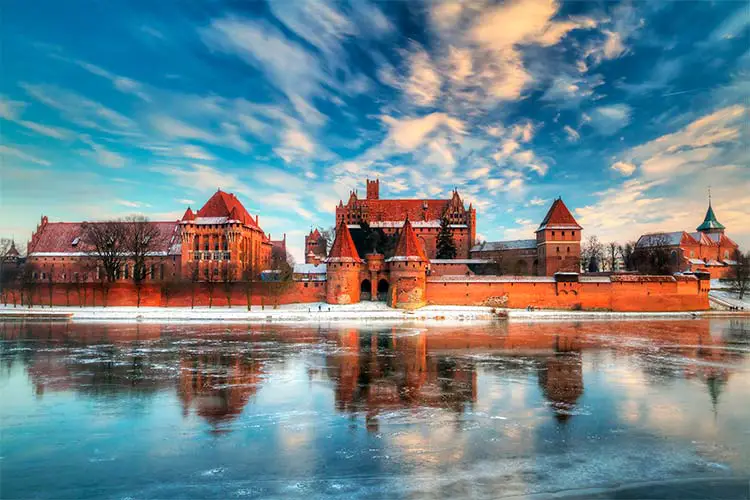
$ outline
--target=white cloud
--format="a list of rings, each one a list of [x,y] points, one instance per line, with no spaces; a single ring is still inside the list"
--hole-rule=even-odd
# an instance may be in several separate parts
[[[24,161],[32,162],[40,165],[47,166],[51,165],[51,163],[45,160],[29,154],[22,151],[16,148],[10,147],[11,146],[0,145],[0,158],[2,158],[4,164],[7,160],[3,157],[12,156]]]
[[[566,124],[563,128],[564,131],[567,135],[567,140],[570,142],[576,142],[580,140],[580,135],[576,130],[571,127],[567,125]]]
[[[451,117],[444,113],[436,112],[422,117],[398,119],[388,116],[382,117],[383,122],[389,125],[390,129],[387,140],[401,150],[412,150],[421,145],[429,135],[438,130],[443,130],[453,134],[465,134],[463,121],[456,118]]]
[[[9,99],[4,96],[0,95],[0,117],[40,134],[57,139],[65,139],[71,137],[72,133],[68,130],[21,119],[26,103],[19,101],[14,101]]]
[[[198,146],[194,145],[185,145],[181,147],[181,152],[184,157],[196,160],[206,161],[210,161],[215,160],[215,157],[210,153],[204,149]]]
[[[594,109],[585,117],[585,122],[599,133],[603,135],[612,135],[629,124],[631,119],[632,109],[628,104],[615,104],[613,105],[601,106]]]
[[[433,65],[428,54],[421,47],[417,47],[412,53],[409,59],[409,76],[405,85],[405,93],[417,104],[423,106],[434,104],[440,96],[441,79],[437,71]]]
[[[87,156],[91,156],[101,165],[111,168],[121,168],[125,166],[126,162],[125,157],[108,149],[100,144],[96,143],[89,136],[81,136],[81,141],[88,145],[92,151],[82,151],[81,153]]]
[[[611,168],[617,171],[624,176],[630,176],[636,171],[636,166],[632,163],[619,161],[612,164]]]

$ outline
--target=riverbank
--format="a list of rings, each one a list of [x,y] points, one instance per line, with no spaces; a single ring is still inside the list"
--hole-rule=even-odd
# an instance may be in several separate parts
[[[500,309],[485,307],[459,306],[429,306],[413,311],[408,311],[390,308],[383,303],[369,302],[347,305],[331,305],[322,303],[281,305],[276,309],[255,307],[250,311],[243,307],[200,308],[120,307],[41,307],[25,308],[0,305],[0,320],[41,320],[178,322],[248,322],[311,323],[337,321],[375,321],[412,320],[459,321],[507,319],[513,321],[636,319],[651,318],[685,318],[722,316],[743,314],[713,311],[679,312],[628,312]]]

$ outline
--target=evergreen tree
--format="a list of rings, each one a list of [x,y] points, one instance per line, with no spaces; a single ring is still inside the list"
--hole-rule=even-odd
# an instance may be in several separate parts
[[[442,259],[453,259],[456,257],[457,251],[449,225],[448,217],[444,216],[442,217],[436,245],[437,254],[435,258]]]

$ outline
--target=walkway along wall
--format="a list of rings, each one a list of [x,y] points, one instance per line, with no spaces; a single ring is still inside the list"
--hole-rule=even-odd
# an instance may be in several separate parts
[[[680,276],[619,276],[588,278],[566,273],[548,277],[514,277],[492,276],[465,277],[461,276],[445,276],[427,279],[426,288],[427,304],[446,305],[463,305],[520,308],[532,307],[541,309],[596,310],[606,310],[626,312],[671,312],[709,310],[708,292],[711,285],[707,274]]]

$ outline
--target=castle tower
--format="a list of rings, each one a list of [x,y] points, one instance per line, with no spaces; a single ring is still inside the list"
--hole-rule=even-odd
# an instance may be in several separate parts
[[[305,264],[311,264],[325,259],[326,255],[327,240],[320,232],[317,228],[310,231],[309,234],[305,236]]]
[[[366,199],[371,200],[379,200],[379,178],[371,182],[368,178],[366,181],[367,190],[366,188]]]
[[[346,223],[342,219],[337,226],[335,239],[327,261],[326,302],[330,304],[345,304],[356,303],[360,301],[360,288],[359,278],[363,263],[358,253]]]
[[[579,272],[581,250],[580,245],[582,228],[576,221],[560,197],[556,198],[536,232],[537,240],[537,274],[550,276],[557,272]]]
[[[407,309],[415,309],[426,305],[426,273],[429,262],[420,243],[417,238],[408,217],[405,222],[393,257],[388,259],[391,282],[391,296],[389,302],[392,307]]]
[[[723,234],[725,230],[725,226],[719,223],[712,209],[710,193],[709,194],[709,204],[703,223],[696,228],[697,231],[708,234],[717,233]]]

